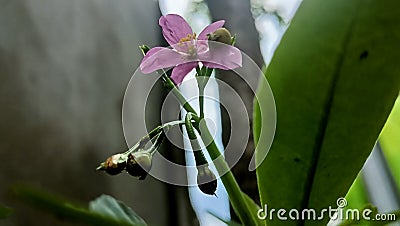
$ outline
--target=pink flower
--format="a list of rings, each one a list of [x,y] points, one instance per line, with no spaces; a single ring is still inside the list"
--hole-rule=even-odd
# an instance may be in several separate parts
[[[213,23],[204,28],[198,36],[194,33],[189,25],[181,16],[174,14],[169,14],[159,19],[159,24],[162,28],[163,35],[172,48],[156,47],[149,50],[143,59],[140,65],[141,71],[146,74],[165,68],[174,67],[172,71],[171,78],[176,84],[180,84],[186,75],[201,62],[205,67],[214,68],[229,70],[242,66],[242,60],[240,50],[232,46],[220,43],[209,42],[207,35],[213,32],[224,25],[225,21],[221,20]]]

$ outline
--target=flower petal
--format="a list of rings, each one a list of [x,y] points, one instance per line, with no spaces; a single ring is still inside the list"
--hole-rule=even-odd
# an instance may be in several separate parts
[[[180,40],[181,39],[188,36],[189,34],[193,34],[193,32],[191,28],[187,22],[180,16],[176,14],[167,14],[169,15],[161,16],[159,20],[159,24],[162,28],[162,31],[163,35],[166,40],[170,45],[177,44]]]
[[[157,70],[161,69],[175,66],[179,64],[185,63],[185,59],[182,59],[182,55],[171,49],[167,48],[160,47],[157,47],[150,49],[142,60],[140,67],[142,73],[147,74],[151,73]]]
[[[178,85],[183,81],[184,77],[198,65],[198,62],[189,62],[177,66],[172,70],[171,79]]]
[[[209,44],[209,51],[198,55],[200,61],[206,66],[212,68],[217,68],[225,70],[229,70],[237,68],[242,66],[242,56],[240,50],[233,46],[224,44],[219,42],[214,42],[210,41]]]
[[[202,62],[203,65],[209,68],[213,68],[225,70],[230,70],[229,68],[219,64],[208,62]]]
[[[157,53],[159,51],[165,48],[166,47],[154,47],[152,48],[147,52],[142,60],[142,62],[146,60],[150,57]]]
[[[201,40],[206,40],[208,39],[207,34],[208,34],[212,33],[219,28],[220,28],[224,25],[225,21],[223,20],[219,20],[221,21],[217,21],[205,27],[198,36],[198,39]]]

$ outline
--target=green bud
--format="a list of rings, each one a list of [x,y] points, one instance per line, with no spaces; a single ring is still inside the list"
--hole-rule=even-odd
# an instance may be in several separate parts
[[[197,166],[198,172],[197,179],[197,183],[200,190],[204,193],[208,195],[215,195],[215,192],[217,188],[217,182],[216,178],[214,174],[208,167],[209,166],[199,166],[198,168]]]
[[[148,54],[146,53],[151,49],[146,45],[141,45],[143,46],[139,46],[139,47],[141,50],[143,54],[144,55]]]
[[[122,156],[122,154],[116,154],[106,159],[106,161],[102,163],[101,164],[97,169],[98,170],[103,170],[107,172],[108,174],[112,175],[116,175],[122,172],[126,165],[126,162],[124,161],[120,161]]]
[[[151,154],[150,154],[146,152],[136,152],[134,153],[129,155],[128,158],[126,166],[126,170],[130,175],[135,177],[139,177],[139,181],[145,179],[148,173],[148,172],[151,168],[152,164],[151,158],[152,158]]]
[[[220,42],[224,43],[228,45],[231,45],[232,41],[231,33],[225,28],[220,28],[215,31],[215,32],[208,34],[207,35],[209,40],[214,41]]]
[[[231,39],[231,43],[229,43],[233,46],[236,44],[236,40],[237,38],[236,34],[234,34]]]

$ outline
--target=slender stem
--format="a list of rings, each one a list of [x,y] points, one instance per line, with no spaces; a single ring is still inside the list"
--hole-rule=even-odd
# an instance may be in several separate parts
[[[124,153],[126,156],[132,153],[137,151],[139,148],[144,146],[147,142],[155,137],[160,134],[162,130],[167,130],[171,127],[184,124],[185,122],[184,120],[181,120],[177,121],[172,121],[156,127],[157,128],[155,128],[145,136],[143,137],[134,145],[125,152]]]
[[[255,213],[252,213],[247,203],[244,198],[243,194],[228,165],[224,158],[218,158],[222,155],[214,141],[212,136],[206,124],[201,122],[200,124],[201,120],[197,115],[197,114],[191,106],[186,100],[181,93],[167,75],[163,73],[163,79],[167,85],[174,85],[170,89],[177,98],[178,102],[183,106],[186,111],[191,113],[194,121],[193,125],[199,133],[205,144],[209,144],[206,147],[207,150],[214,162],[215,167],[220,175],[226,173],[220,177],[228,193],[229,198],[233,208],[235,212],[238,216],[243,224],[247,226],[256,226]]]
[[[199,92],[199,98],[200,114],[200,118],[203,119],[204,119],[204,91],[209,79],[209,77],[211,74],[213,69],[207,68],[204,65],[200,71],[197,67],[196,69],[197,73],[197,81]]]
[[[186,100],[185,98],[175,85],[171,79],[168,76],[164,70],[163,73],[159,73],[162,77],[165,85],[167,89],[171,90],[177,99],[178,101],[184,108],[187,112],[190,112],[196,115],[198,114]]]
[[[198,139],[192,124],[192,115],[191,113],[187,113],[185,117],[185,125],[188,136],[190,140],[191,146],[194,154],[196,166],[207,165],[208,165],[208,163],[203,153],[203,151],[197,139]]]
[[[204,119],[204,88],[206,88],[199,83],[198,85],[199,89],[199,100],[200,114],[200,118],[203,119]],[[202,79],[204,78],[199,78]]]
[[[214,141],[212,136],[207,126],[203,123],[199,123],[200,128],[196,128],[202,131],[201,136],[205,144],[209,143],[206,148],[212,159],[215,166],[217,170],[220,175],[222,174],[221,179],[228,193],[230,201],[235,212],[238,216],[244,225],[256,225],[255,215],[251,211],[245,200],[242,192],[236,180],[227,163],[224,158],[220,158],[221,154],[217,146]]]
[[[202,72],[203,70],[200,69],[198,65],[196,68],[196,75],[199,92],[199,102],[200,118],[203,119],[204,117],[204,93],[205,85],[203,81],[203,76],[204,76]]]

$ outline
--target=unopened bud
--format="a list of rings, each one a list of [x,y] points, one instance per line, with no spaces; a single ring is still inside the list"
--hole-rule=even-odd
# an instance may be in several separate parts
[[[151,49],[146,45],[141,45],[143,46],[139,46],[139,47],[141,50],[143,54],[144,55],[148,54],[146,53]]]
[[[217,181],[215,176],[213,172],[206,166],[201,166],[196,169],[198,169],[197,182],[199,189],[204,193],[210,195],[215,195],[215,193],[217,186]]]
[[[131,176],[139,177],[139,180],[143,180],[147,176],[148,172],[151,168],[152,163],[151,160],[152,156],[148,153],[142,152],[143,153],[137,152],[136,153],[130,154],[127,161],[126,170]]]
[[[112,175],[116,175],[122,172],[126,165],[126,162],[122,161],[121,163],[120,161],[120,157],[121,159],[122,154],[116,154],[106,159],[106,161],[102,163],[101,164],[97,169],[98,170],[103,170],[107,172],[108,174]]]
[[[228,45],[231,45],[232,41],[232,38],[230,32],[225,28],[218,28],[215,32],[208,34],[207,35],[209,40],[213,41],[220,42],[224,43]]]

